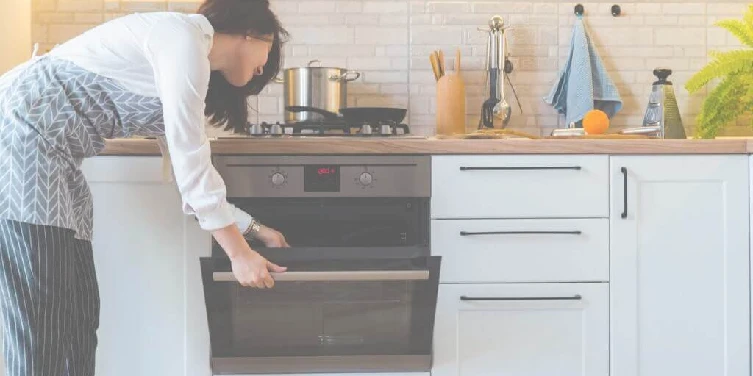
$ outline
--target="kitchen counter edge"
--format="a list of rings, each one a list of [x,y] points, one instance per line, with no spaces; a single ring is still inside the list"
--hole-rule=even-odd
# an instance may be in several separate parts
[[[601,140],[587,139],[543,139],[539,140],[517,139],[448,139],[418,138],[388,139],[318,138],[313,137],[290,139],[250,139],[246,138],[232,139],[211,139],[210,144],[213,155],[259,154],[264,155],[359,154],[411,154],[415,155],[478,154],[599,154],[621,155],[648,154],[753,154],[753,139],[679,140],[637,139],[622,140],[610,139]],[[156,139],[113,139],[107,141],[102,156],[138,156],[161,155]]]

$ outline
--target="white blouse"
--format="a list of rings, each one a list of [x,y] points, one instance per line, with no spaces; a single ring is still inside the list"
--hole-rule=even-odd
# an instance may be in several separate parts
[[[242,232],[250,226],[251,216],[227,202],[224,181],[211,163],[210,145],[205,129],[205,102],[211,70],[208,56],[212,46],[214,29],[203,15],[166,12],[156,12],[128,15],[102,24],[51,50],[48,55],[69,60],[89,71],[113,79],[135,94],[161,98],[165,127],[164,138],[177,186],[182,198],[183,212],[196,216],[202,228],[209,231],[236,224]]]

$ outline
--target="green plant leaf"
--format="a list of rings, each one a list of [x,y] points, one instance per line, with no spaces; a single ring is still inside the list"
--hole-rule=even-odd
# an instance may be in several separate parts
[[[743,20],[745,23],[747,28],[752,32],[753,32],[753,4],[749,5],[745,13],[744,12]]]
[[[753,31],[745,22],[738,20],[731,19],[733,20],[722,20],[715,23],[715,25],[725,29],[737,38],[740,42],[749,47],[753,47]]]
[[[743,72],[753,72],[753,50],[737,50],[725,52],[712,52],[711,55],[715,59],[691,77],[686,83],[685,88],[691,93],[695,92],[702,88],[710,81],[727,75],[736,74]]]
[[[742,115],[749,112],[753,109],[753,50],[747,47],[753,47],[753,3],[746,8],[741,20],[722,20],[715,23],[718,27],[725,29],[737,38],[747,48],[726,52],[710,52],[712,61],[691,77],[684,86],[691,93],[696,92],[713,81],[716,85],[709,92],[704,100],[697,118],[697,124],[695,131],[695,138],[713,138],[717,136],[723,127],[733,122]],[[717,85],[716,79],[721,80]]]
[[[740,100],[744,102],[749,103],[753,102],[753,75],[739,75],[739,79],[744,87],[745,90],[740,99]]]
[[[750,88],[750,79],[742,78],[736,75],[730,75],[711,91],[704,102],[700,113],[697,118],[696,137],[703,138],[714,138],[724,126],[746,111],[747,106],[741,98]]]

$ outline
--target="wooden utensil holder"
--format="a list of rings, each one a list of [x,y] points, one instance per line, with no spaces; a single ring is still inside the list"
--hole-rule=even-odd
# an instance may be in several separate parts
[[[437,81],[436,94],[436,134],[441,135],[466,134],[466,93],[465,84],[460,74],[456,72],[448,72]]]

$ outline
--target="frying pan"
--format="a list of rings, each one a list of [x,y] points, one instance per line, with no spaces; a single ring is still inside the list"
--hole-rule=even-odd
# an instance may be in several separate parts
[[[350,124],[372,123],[387,122],[392,122],[398,124],[402,122],[406,115],[408,109],[379,107],[356,107],[354,108],[344,108],[340,109],[340,112],[343,116],[346,122]]]
[[[349,124],[380,123],[392,122],[399,124],[403,121],[407,113],[407,109],[380,107],[364,107],[344,108],[339,110],[342,116],[330,111],[308,106],[287,106],[285,110],[293,112],[311,111],[322,115],[328,120],[337,120],[341,119]]]
[[[323,116],[328,120],[336,120],[340,118],[338,114],[333,112],[315,107],[309,106],[286,106],[286,110],[290,112],[312,112],[317,113]]]

